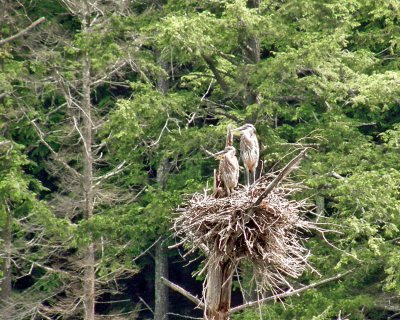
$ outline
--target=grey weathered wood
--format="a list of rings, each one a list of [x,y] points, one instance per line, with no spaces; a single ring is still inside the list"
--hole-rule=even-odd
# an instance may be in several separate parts
[[[205,304],[204,319],[209,320],[229,320],[229,313],[231,302],[232,280],[234,267],[232,261],[228,260],[222,261],[213,261],[211,257],[208,267],[206,283]]]
[[[167,251],[162,241],[158,241],[155,247],[155,299],[154,320],[168,320],[169,299],[168,287],[162,282],[161,278],[167,278],[169,273],[168,266],[168,260]]]

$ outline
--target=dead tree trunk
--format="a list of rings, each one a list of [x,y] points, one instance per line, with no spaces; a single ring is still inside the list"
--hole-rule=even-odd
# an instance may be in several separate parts
[[[220,261],[211,260],[209,263],[207,274],[205,298],[205,308],[204,319],[209,320],[228,320],[231,301],[231,295],[232,279],[234,267],[232,262],[230,260]]]
[[[161,240],[156,244],[155,251],[155,299],[154,320],[167,320],[168,318],[169,300],[168,287],[162,283],[161,278],[163,277],[167,278],[169,273],[168,266],[168,260],[167,251]]]
[[[84,52],[82,63],[82,102],[81,106],[82,110],[82,120],[83,158],[83,189],[85,205],[84,208],[84,219],[89,219],[93,216],[94,200],[93,175],[92,139],[93,133],[91,111],[91,89],[90,62],[88,52]],[[92,242],[86,248],[84,263],[84,279],[83,283],[84,287],[84,304],[85,320],[94,320],[95,316],[95,252],[94,243]],[[89,25],[89,19],[86,15],[83,21],[84,32]]]
[[[1,237],[4,242],[4,256],[1,269],[3,276],[1,280],[0,293],[0,306],[10,298],[12,286],[12,270],[11,259],[12,243],[11,220],[12,219],[10,210],[7,204],[5,204],[5,209],[6,217],[4,226],[2,230]]]

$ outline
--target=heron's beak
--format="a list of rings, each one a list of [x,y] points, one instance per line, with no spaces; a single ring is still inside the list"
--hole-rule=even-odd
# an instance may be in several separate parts
[[[216,159],[221,160],[226,153],[226,151],[224,150],[221,151],[216,153],[215,152],[214,156]]]
[[[244,126],[242,126],[231,130],[231,132],[236,133],[241,131],[244,130]]]

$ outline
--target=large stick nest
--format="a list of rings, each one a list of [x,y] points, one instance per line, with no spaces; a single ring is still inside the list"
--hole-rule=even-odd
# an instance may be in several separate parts
[[[229,197],[219,198],[203,193],[195,193],[188,199],[185,207],[179,209],[174,222],[175,235],[182,239],[181,243],[188,245],[190,253],[198,249],[206,253],[207,261],[231,261],[236,267],[239,261],[246,260],[252,264],[256,272],[256,279],[261,288],[274,290],[283,284],[289,285],[285,279],[286,275],[295,278],[299,277],[308,266],[307,259],[310,253],[303,245],[306,233],[312,229],[320,228],[304,216],[310,209],[310,205],[305,201],[298,201],[291,199],[293,194],[298,188],[289,184],[278,186],[269,193],[258,206],[254,206],[256,201],[264,192],[275,176],[269,175],[261,178],[252,187],[242,187],[237,190]]]

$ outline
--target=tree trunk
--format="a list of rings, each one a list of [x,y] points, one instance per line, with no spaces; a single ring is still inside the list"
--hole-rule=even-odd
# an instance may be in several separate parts
[[[166,94],[169,88],[169,81],[168,77],[163,73],[165,72],[161,72],[158,74],[157,83],[157,90],[163,94]],[[166,73],[169,65],[168,62],[165,61],[159,57],[159,53],[158,52],[156,53],[158,56],[158,63],[161,68],[162,68]]]
[[[93,133],[91,111],[91,87],[90,64],[89,56],[87,52],[84,52],[82,63],[82,101],[81,105],[82,111],[82,122],[83,126],[82,130],[83,148],[83,189],[85,202],[84,211],[84,219],[89,219],[93,216],[94,202],[93,177],[92,137]],[[84,287],[84,304],[85,320],[94,320],[95,316],[95,247],[93,242],[87,246],[84,261],[84,279],[83,283]],[[89,23],[87,16],[83,23],[84,31],[87,31],[87,27]]]
[[[234,267],[231,261],[227,260],[222,262],[214,261],[210,261],[207,271],[206,290],[206,304],[204,319],[209,320],[229,320],[229,312],[231,301],[231,293],[232,279]]]
[[[168,260],[167,251],[161,240],[156,244],[155,253],[155,301],[154,320],[167,320],[168,318],[169,296],[168,291],[168,287],[164,285],[161,281],[161,277],[168,279]]]
[[[161,280],[161,277],[168,279],[168,275],[169,271],[167,251],[161,239],[156,245],[155,250],[155,299],[154,320],[168,320],[169,298],[169,294],[168,287],[163,284]],[[167,159],[163,159],[160,164],[157,170],[157,180],[160,190],[164,189],[168,174],[171,168],[171,162]],[[162,72],[160,72],[157,81],[157,90],[163,94],[166,94],[169,88],[169,84],[168,77]],[[168,63],[163,60],[159,57],[157,61],[164,71],[166,71],[168,67]],[[158,57],[159,53],[157,53]]]
[[[12,286],[12,272],[11,259],[12,243],[11,220],[12,220],[11,213],[7,204],[5,206],[6,210],[5,211],[6,217],[4,227],[2,230],[1,237],[4,242],[4,256],[1,269],[3,276],[1,280],[0,293],[0,307],[3,301],[4,303],[10,298]]]
[[[154,320],[168,320],[169,296],[168,287],[161,281],[161,277],[168,279],[168,260],[167,251],[164,245],[162,239],[156,244],[155,251],[155,301]],[[160,164],[157,170],[157,181],[159,185],[160,190],[164,190],[167,177],[168,173],[171,168],[171,164],[167,159],[163,159]]]
[[[239,33],[239,42],[242,48],[242,51],[245,62],[245,64],[252,65],[258,63],[260,60],[260,40],[257,36],[254,30],[252,30],[248,29],[243,29],[241,33]],[[243,94],[243,103],[246,105],[251,105],[257,103],[257,93],[255,89],[249,84],[248,79],[248,74],[252,72],[245,66],[243,69],[243,79],[246,79],[246,89]],[[253,9],[259,9],[260,0],[247,0],[247,7]],[[251,117],[254,118],[254,115]]]
[[[260,60],[260,42],[258,38],[254,35],[251,35],[247,37],[246,42],[245,50],[244,50],[247,61],[252,64],[258,63]],[[250,0],[246,3],[249,8],[258,9],[260,5],[260,0]]]

